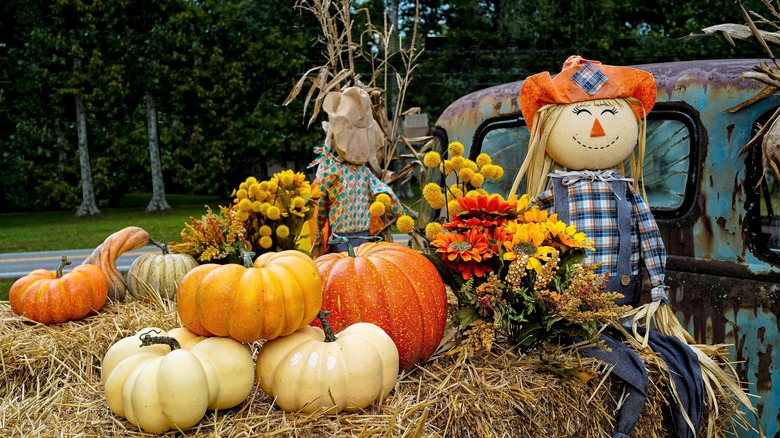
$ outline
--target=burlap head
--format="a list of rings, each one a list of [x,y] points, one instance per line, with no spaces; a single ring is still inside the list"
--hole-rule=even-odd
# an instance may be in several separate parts
[[[352,164],[365,164],[371,161],[375,161],[377,149],[384,143],[384,137],[381,130],[373,117],[371,100],[366,91],[357,87],[349,87],[339,92],[331,92],[325,98],[322,106],[328,115],[328,125],[335,149],[341,159]]]

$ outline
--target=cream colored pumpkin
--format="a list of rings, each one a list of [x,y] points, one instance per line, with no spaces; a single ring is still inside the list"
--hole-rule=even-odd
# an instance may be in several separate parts
[[[128,270],[127,281],[128,292],[134,297],[149,293],[150,289],[158,292],[161,297],[171,300],[176,299],[176,293],[179,283],[186,273],[198,266],[197,261],[191,256],[187,254],[174,254],[169,252],[167,245],[155,241],[150,239],[150,242],[161,249],[161,254],[144,254],[137,257]]]
[[[195,335],[185,328],[177,328],[167,333],[157,328],[144,328],[133,336],[124,338],[109,348],[103,360],[101,378],[105,388],[108,405],[114,414],[126,418],[129,422],[147,432],[162,433],[171,429],[187,429],[197,424],[203,417],[208,409],[226,409],[237,405],[246,400],[254,384],[254,364],[251,354],[246,346],[232,339],[215,337],[205,338]],[[160,344],[142,346],[143,338],[147,335],[162,338],[175,339],[181,347],[172,351],[170,345]]]
[[[398,375],[398,351],[393,341],[380,327],[370,323],[358,323],[350,326],[334,337],[329,325],[325,321],[325,331],[309,325],[287,336],[274,339],[265,343],[259,352],[256,368],[259,384],[266,393],[274,397],[278,406],[285,411],[310,413],[323,409],[329,413],[360,410],[389,393],[394,386]]]

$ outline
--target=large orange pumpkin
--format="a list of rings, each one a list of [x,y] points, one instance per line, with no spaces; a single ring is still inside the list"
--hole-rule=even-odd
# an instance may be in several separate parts
[[[436,350],[444,334],[447,315],[447,300],[445,286],[435,267],[427,258],[406,246],[385,242],[369,242],[346,252],[326,254],[315,259],[323,284],[323,310],[331,311],[329,319],[334,331],[339,332],[358,322],[369,322],[381,327],[394,341],[399,351],[399,368],[405,371],[411,369],[415,364],[428,358]],[[319,321],[315,321],[313,325],[319,326]]]
[[[9,292],[9,300],[13,311],[17,314],[44,324],[59,323],[80,319],[102,308],[107,300],[109,284],[106,275],[99,267],[92,265],[81,265],[77,266],[67,273],[63,274],[63,268],[72,263],[64,256],[61,263],[56,272],[40,269],[35,270],[14,282]]]
[[[182,279],[177,290],[178,312],[183,324],[192,332],[201,336],[214,336],[229,337],[242,342],[251,342],[261,339],[269,340],[290,334],[307,325],[316,318],[322,302],[322,287],[318,270],[312,259],[300,251],[288,250],[286,251],[265,253],[257,258],[253,264],[249,253],[245,255],[244,264],[203,264],[189,271]]]

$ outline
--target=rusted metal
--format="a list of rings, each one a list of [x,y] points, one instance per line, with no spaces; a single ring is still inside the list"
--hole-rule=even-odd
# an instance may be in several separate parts
[[[755,402],[760,412],[760,425],[767,437],[780,436],[780,398],[780,330],[780,254],[767,249],[758,208],[760,201],[756,187],[761,175],[760,161],[754,152],[738,159],[737,154],[750,138],[757,122],[780,105],[780,96],[771,96],[737,111],[732,108],[757,95],[764,85],[741,76],[761,60],[718,60],[651,64],[634,66],[652,73],[657,85],[656,111],[682,111],[695,121],[695,136],[690,158],[695,161],[691,171],[693,201],[675,214],[657,212],[656,216],[668,254],[666,282],[678,317],[699,342],[729,344],[730,360],[734,361],[739,376],[758,397]],[[468,151],[481,148],[479,142],[494,121],[521,118],[519,94],[523,82],[514,82],[471,93],[456,101],[445,110],[437,122],[437,136],[441,147],[452,141],[462,142]],[[740,436],[753,437],[756,432],[738,429]]]

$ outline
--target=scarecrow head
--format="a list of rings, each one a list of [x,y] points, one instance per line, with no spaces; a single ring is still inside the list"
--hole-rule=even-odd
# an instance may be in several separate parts
[[[372,105],[370,97],[366,91],[358,87],[348,87],[341,91],[328,93],[323,102],[323,108],[328,115],[328,122],[324,125],[327,133],[326,144],[337,153],[340,159],[351,164],[361,165],[375,162],[378,149],[384,144],[385,138],[372,113]]]
[[[656,94],[655,82],[651,74],[634,68],[604,65],[597,61],[588,61],[579,56],[572,56],[564,63],[562,71],[553,78],[547,71],[525,79],[520,95],[522,112],[531,133],[531,141],[526,161],[519,172],[528,174],[528,192],[537,195],[543,188],[546,175],[553,164],[572,170],[596,170],[609,169],[621,164],[628,158],[634,159],[633,153],[639,144],[639,162],[644,154],[644,118],[654,105]]]

